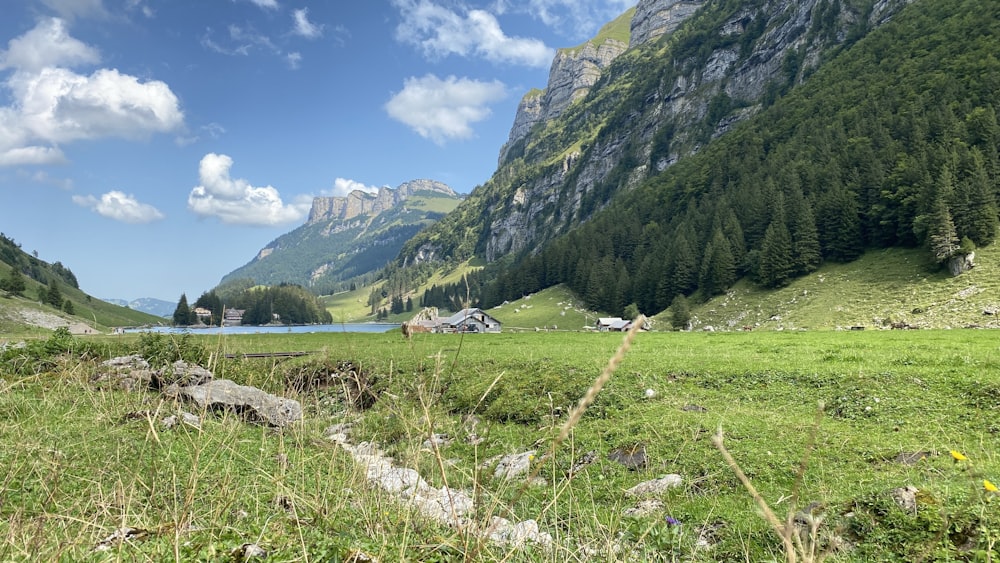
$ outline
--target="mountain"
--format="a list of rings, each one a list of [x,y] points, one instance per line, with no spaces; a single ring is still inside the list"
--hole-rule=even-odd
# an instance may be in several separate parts
[[[104,301],[120,306],[143,312],[160,317],[171,318],[176,307],[177,303],[146,297],[148,298],[140,298],[130,301],[122,299],[104,299]]]
[[[352,280],[372,274],[382,268],[396,256],[403,244],[418,232],[455,208],[462,198],[445,184],[431,180],[413,180],[394,188],[382,187],[375,194],[357,190],[343,197],[315,197],[306,224],[274,240],[259,252],[253,260],[222,278],[222,285],[249,279],[263,285],[295,284],[310,288],[315,293],[329,293],[342,288]]]
[[[107,327],[138,326],[158,323],[161,319],[143,312],[123,307],[94,298],[80,290],[77,278],[70,269],[58,261],[49,263],[23,251],[18,243],[6,234],[0,233],[0,332],[6,335],[22,333],[30,334],[66,326],[72,333],[89,334],[103,331]]]
[[[596,309],[620,314],[631,303],[647,314],[661,312],[678,297],[705,299],[724,292],[742,277],[763,288],[782,287],[826,262],[849,262],[870,248],[927,247],[928,271],[944,263],[958,272],[972,265],[975,247],[992,244],[998,225],[1000,66],[989,48],[997,41],[1000,5],[972,0],[952,2],[889,0],[720,1],[641,0],[630,17],[628,49],[608,34],[556,56],[546,89],[529,92],[522,102],[494,175],[451,213],[404,245],[395,267],[486,259],[488,270],[462,290],[488,306],[564,282]]]

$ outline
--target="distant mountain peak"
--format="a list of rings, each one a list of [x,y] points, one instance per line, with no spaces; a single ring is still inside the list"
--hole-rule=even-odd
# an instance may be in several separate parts
[[[459,196],[449,186],[439,181],[424,179],[417,179],[402,184],[396,188],[382,187],[375,193],[355,190],[345,196],[318,197],[314,198],[311,210],[306,224],[312,224],[323,221],[334,220],[346,221],[361,215],[377,215],[397,205],[417,192],[424,191],[434,192],[453,197]]]

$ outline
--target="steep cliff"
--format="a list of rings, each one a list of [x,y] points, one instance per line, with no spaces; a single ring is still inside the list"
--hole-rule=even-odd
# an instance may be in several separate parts
[[[458,196],[448,185],[432,180],[421,179],[407,182],[394,189],[383,186],[374,194],[358,190],[352,192],[346,196],[322,197],[314,198],[308,219],[306,224],[313,224],[318,222],[331,220],[348,221],[362,215],[377,215],[396,206],[417,192],[422,191],[441,194],[451,197]]]
[[[821,64],[889,19],[908,0],[885,0],[850,3],[826,0],[759,0],[719,3],[670,0],[641,0],[630,17],[631,48],[613,58],[590,86],[570,95],[569,74],[562,70],[570,60],[562,53],[557,57],[545,92],[532,92],[523,100],[495,175],[467,199],[460,209],[404,247],[401,263],[477,254],[492,262],[506,255],[537,248],[586,220],[619,193],[662,171],[681,158],[691,154],[805,80]],[[451,233],[463,233],[460,240]]]

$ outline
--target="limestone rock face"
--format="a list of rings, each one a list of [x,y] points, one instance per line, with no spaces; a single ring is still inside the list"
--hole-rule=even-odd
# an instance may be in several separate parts
[[[612,39],[607,39],[599,44],[590,41],[575,49],[563,49],[558,52],[550,68],[548,84],[545,90],[529,92],[520,102],[509,137],[508,141],[501,150],[499,162],[503,163],[507,158],[512,144],[526,137],[534,125],[556,118],[563,113],[568,106],[578,99],[585,97],[600,77],[603,70],[628,47],[625,43]]]
[[[630,32],[630,47],[640,45],[666,34],[672,33],[678,26],[704,4],[706,0],[640,0],[636,7],[636,11],[631,23]]]
[[[415,180],[405,183],[394,189],[386,186],[382,187],[374,194],[359,190],[355,190],[346,196],[320,197],[314,198],[307,224],[330,220],[337,220],[346,221],[362,215],[376,215],[397,205],[418,191],[432,191],[453,196],[457,195],[450,187],[443,183],[431,180]]]

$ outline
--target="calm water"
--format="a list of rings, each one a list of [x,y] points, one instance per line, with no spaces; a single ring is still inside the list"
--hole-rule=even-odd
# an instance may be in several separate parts
[[[262,334],[273,333],[277,334],[300,333],[340,332],[361,333],[383,333],[400,327],[395,324],[363,323],[344,323],[340,324],[293,326],[242,326],[198,328],[168,327],[156,327],[125,329],[126,333],[151,332],[169,334],[179,334],[184,333],[212,335],[217,334]]]

